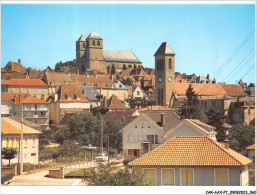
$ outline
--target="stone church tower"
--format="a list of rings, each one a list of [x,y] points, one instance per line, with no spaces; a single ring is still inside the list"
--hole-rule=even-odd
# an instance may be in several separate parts
[[[169,45],[167,42],[163,42],[154,55],[155,57],[155,88],[156,104],[159,105],[172,107],[171,102],[172,94],[174,90],[175,69],[175,54],[173,50]]]
[[[82,34],[80,38],[76,41],[76,63],[80,73],[85,73],[87,69],[97,69],[105,71],[103,68],[105,64],[105,62],[103,56],[103,40],[97,33],[93,32],[91,32],[88,37],[86,34]]]

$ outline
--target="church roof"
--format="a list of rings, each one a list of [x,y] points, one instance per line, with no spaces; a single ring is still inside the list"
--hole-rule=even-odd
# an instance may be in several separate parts
[[[86,41],[86,38],[89,37],[85,34],[82,34],[77,41]]]
[[[94,32],[91,32],[87,38],[98,39],[102,39],[102,37],[100,37],[98,33]]]
[[[104,50],[103,52],[103,56],[105,60],[105,61],[109,62],[107,61],[118,62],[132,62],[141,63],[141,62],[136,56],[133,51],[124,50],[114,51],[108,51]]]
[[[155,56],[161,54],[166,54],[164,55],[170,54],[171,55],[175,55],[175,53],[168,43],[167,42],[163,42],[154,55]]]

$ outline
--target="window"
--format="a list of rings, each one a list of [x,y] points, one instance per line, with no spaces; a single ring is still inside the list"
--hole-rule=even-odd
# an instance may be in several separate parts
[[[38,89],[36,87],[35,90],[36,94],[38,91]]]
[[[33,137],[33,146],[37,145],[36,144],[36,139],[34,135]]]
[[[54,87],[52,87],[52,93],[54,93],[55,89],[54,91]]]
[[[137,91],[137,95],[140,95],[140,91]]]
[[[248,112],[248,114],[251,114],[251,109],[249,107]]]
[[[180,185],[185,186],[193,186],[194,184],[194,169],[181,169],[180,172]]]
[[[98,41],[97,44],[98,47],[100,47],[100,41]]]
[[[224,169],[226,168],[222,169],[222,168],[220,169],[214,169],[214,178],[215,176],[214,181],[215,182],[214,185],[217,186],[227,186],[229,185],[229,181],[227,180],[229,180],[228,175],[229,177],[229,169]]]
[[[6,147],[9,147],[9,137],[6,137]]]
[[[150,169],[145,168],[145,170],[143,167],[143,173],[146,179],[147,179],[153,182],[154,183],[156,183],[156,169],[152,169],[148,168]]]
[[[19,91],[20,91],[21,94],[22,92],[22,88],[21,86]]]
[[[83,48],[87,47],[86,46],[84,42],[83,44]]]
[[[11,137],[11,147],[14,148],[14,137]]]
[[[11,88],[11,92],[14,93],[14,88]]]
[[[138,135],[133,135],[129,134],[128,137],[128,143],[139,142],[140,140],[140,136]]]
[[[92,43],[93,46],[95,46],[95,40],[93,40]]]
[[[46,91],[46,89],[43,89],[43,93],[47,92]]]
[[[147,135],[147,139],[150,143],[152,146],[154,144],[158,144],[158,135]]]
[[[172,63],[170,58],[169,60],[169,69],[173,68],[172,67]]]
[[[16,137],[16,147],[19,147],[19,137]]]
[[[175,185],[175,169],[162,168],[161,171],[161,185]]]
[[[28,87],[27,92],[30,93],[30,88],[29,89]]]
[[[24,147],[28,147],[28,137],[24,137],[25,141],[25,143]]]

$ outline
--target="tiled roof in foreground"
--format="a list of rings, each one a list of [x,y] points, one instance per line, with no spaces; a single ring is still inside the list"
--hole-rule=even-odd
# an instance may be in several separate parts
[[[240,166],[248,164],[252,162],[251,160],[238,153],[231,149],[227,149],[217,142],[208,137],[204,136],[178,136],[169,140],[162,144],[158,147],[142,156],[129,163],[129,165],[136,166],[157,165],[166,166],[164,165],[175,166]]]

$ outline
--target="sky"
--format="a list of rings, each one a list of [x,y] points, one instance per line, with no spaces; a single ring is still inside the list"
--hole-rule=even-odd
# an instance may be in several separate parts
[[[24,66],[42,70],[49,66],[53,68],[58,61],[66,62],[76,58],[75,43],[81,34],[88,34],[96,31],[103,39],[104,50],[132,50],[142,63],[144,67],[154,68],[154,54],[162,42],[168,42],[176,54],[175,59],[175,72],[200,75],[210,74],[210,78],[216,78],[217,82],[235,83],[241,79],[247,83],[255,82],[255,4],[125,4],[28,4],[1,4],[1,67],[5,66],[9,60],[16,61],[20,58]]]

